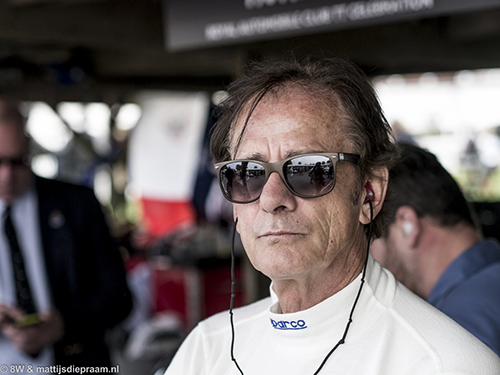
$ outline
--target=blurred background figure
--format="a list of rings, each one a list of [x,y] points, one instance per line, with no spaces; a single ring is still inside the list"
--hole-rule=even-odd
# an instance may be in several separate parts
[[[15,101],[1,99],[0,104],[0,212],[1,216],[0,245],[0,363],[37,366],[58,365],[93,366],[111,366],[109,353],[105,343],[105,334],[107,330],[122,321],[130,312],[132,303],[121,256],[115,243],[111,236],[101,208],[92,191],[88,188],[36,177],[30,170],[29,140],[24,131],[24,120]]]
[[[415,293],[452,318],[479,338],[500,355],[500,251],[499,243],[493,239],[483,239],[481,232],[476,224],[475,215],[454,179],[442,166],[434,155],[414,145],[401,143],[403,158],[390,172],[389,186],[393,195],[386,200],[384,207],[392,213],[392,221],[385,226],[382,237],[374,241],[371,251],[377,260],[394,274],[396,278]]]
[[[391,124],[393,135],[396,141],[401,142],[412,144],[417,144],[413,137],[403,125],[398,121],[395,121]]]
[[[468,189],[476,193],[491,194],[490,190],[495,190],[497,185],[494,176],[500,164],[500,127],[497,126],[475,134],[470,138],[464,151],[461,156],[462,162],[465,168],[467,175],[467,180],[469,185]]]

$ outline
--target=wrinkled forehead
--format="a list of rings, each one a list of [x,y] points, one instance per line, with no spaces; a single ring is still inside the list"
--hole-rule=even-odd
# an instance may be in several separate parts
[[[265,115],[271,116],[275,110],[288,108],[300,117],[303,110],[304,115],[314,112],[322,115],[325,124],[329,124],[329,130],[332,136],[340,139],[345,137],[342,124],[344,124],[347,119],[343,106],[339,98],[336,94],[322,90],[315,90],[299,85],[293,85],[289,84],[285,86],[274,88],[261,97],[257,95],[244,105],[240,115],[236,118],[231,127],[229,135],[229,139],[230,153],[232,157],[238,152],[238,148],[248,129],[255,121],[262,120]]]

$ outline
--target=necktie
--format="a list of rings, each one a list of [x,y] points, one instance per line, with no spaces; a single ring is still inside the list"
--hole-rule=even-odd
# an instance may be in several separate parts
[[[12,221],[11,214],[11,206],[8,206],[4,212],[4,231],[10,246],[16,292],[19,307],[27,314],[35,313],[36,311],[24,264],[24,259],[19,244],[15,228]]]

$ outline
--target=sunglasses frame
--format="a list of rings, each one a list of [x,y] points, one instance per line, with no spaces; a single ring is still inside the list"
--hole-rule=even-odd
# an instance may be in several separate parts
[[[261,161],[249,159],[239,159],[216,163],[214,165],[219,182],[220,188],[225,198],[232,203],[243,204],[254,202],[259,199],[263,189],[269,178],[272,172],[276,172],[290,192],[295,195],[302,198],[315,198],[323,196],[331,192],[335,186],[336,182],[336,165],[338,161],[347,161],[357,165],[361,155],[349,153],[339,152],[337,153],[309,153],[296,155],[274,163],[269,163]],[[305,156],[321,156],[329,158],[332,162],[333,168],[333,184],[330,190],[327,191],[318,195],[310,196],[300,194],[294,191],[287,181],[284,174],[283,168],[290,160]],[[265,175],[265,180],[261,191],[257,197],[248,201],[238,201],[231,199],[226,195],[225,190],[222,184],[221,171],[225,165],[237,162],[250,162],[258,164],[264,167]]]

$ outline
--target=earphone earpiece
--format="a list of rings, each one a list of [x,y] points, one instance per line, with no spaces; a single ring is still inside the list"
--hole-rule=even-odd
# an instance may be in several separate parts
[[[367,194],[365,198],[364,203],[373,202],[374,198],[374,194],[372,190],[367,190]]]
[[[402,224],[403,235],[406,237],[407,237],[412,233],[413,229],[413,224],[409,221],[404,220]]]

